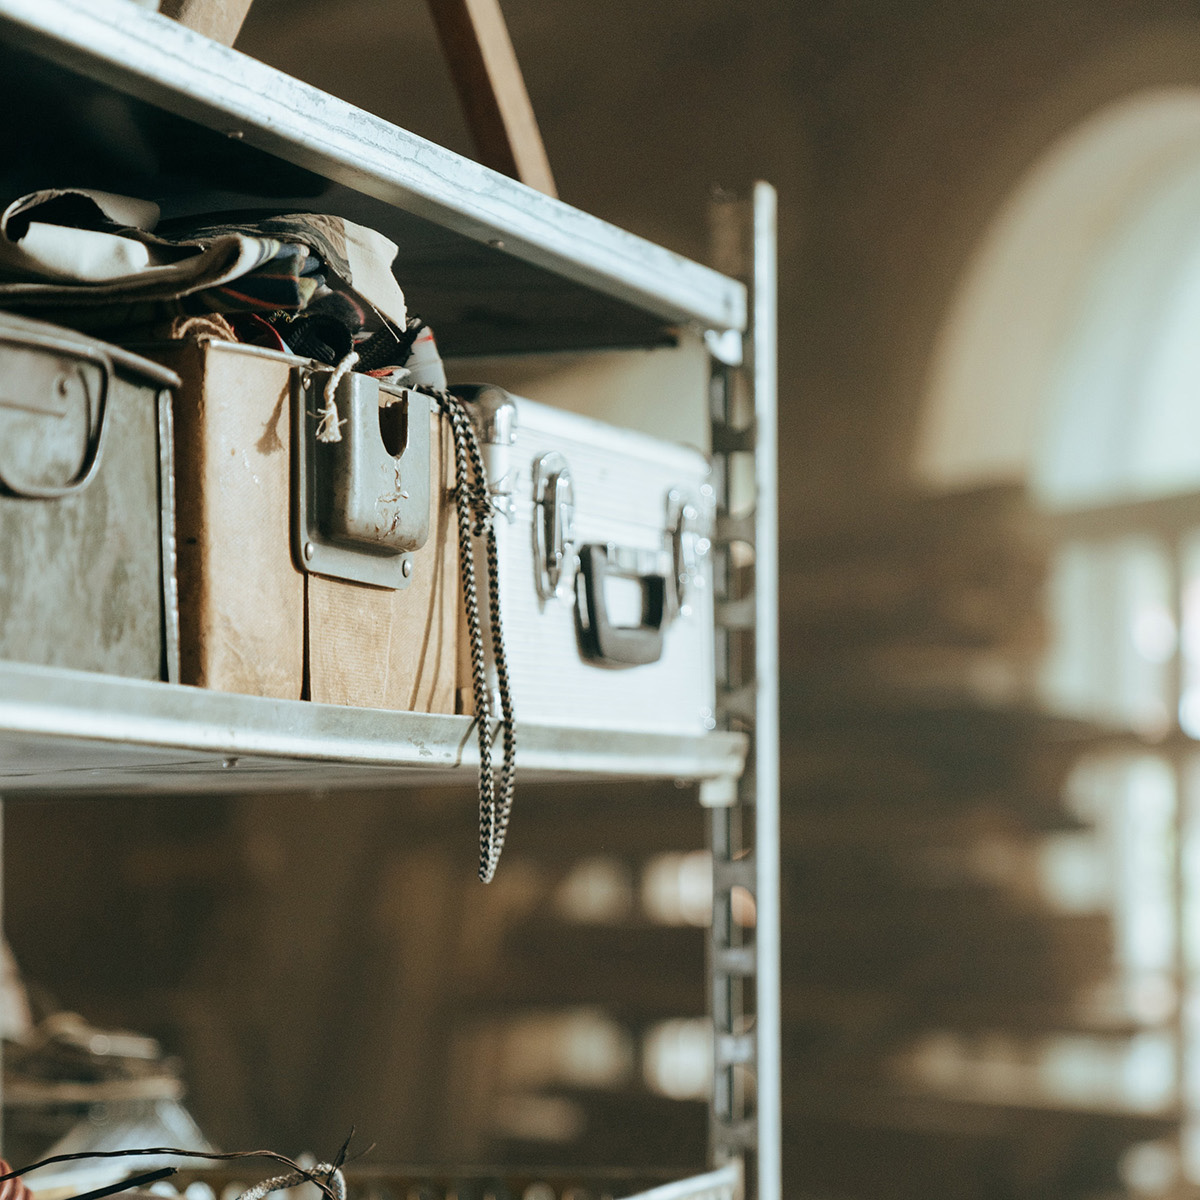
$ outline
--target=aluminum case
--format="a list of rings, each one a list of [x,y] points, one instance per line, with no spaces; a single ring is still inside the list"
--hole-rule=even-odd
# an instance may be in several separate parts
[[[697,450],[543,405],[482,384],[453,388],[469,405],[484,443],[498,535],[501,613],[517,721],[589,729],[698,734],[714,729],[713,610],[709,545],[712,499],[707,458]],[[459,671],[461,704],[469,705],[470,676],[465,663]],[[477,576],[482,590],[487,565],[477,553]]]

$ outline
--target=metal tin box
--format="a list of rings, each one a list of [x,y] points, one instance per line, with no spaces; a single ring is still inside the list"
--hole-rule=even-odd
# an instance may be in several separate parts
[[[0,312],[0,642],[0,658],[148,679],[175,679],[178,659],[173,566],[171,391],[179,382],[172,372],[143,358],[76,332]]]

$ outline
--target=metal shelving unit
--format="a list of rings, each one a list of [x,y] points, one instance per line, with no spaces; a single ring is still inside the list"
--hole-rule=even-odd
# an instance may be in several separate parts
[[[136,192],[140,184],[161,198],[165,215],[254,205],[334,212],[378,229],[401,247],[395,269],[449,356],[670,345],[683,329],[704,334],[713,358],[712,427],[719,508],[716,542],[720,729],[700,737],[520,726],[518,770],[525,780],[675,779],[699,782],[701,801],[712,809],[715,901],[710,968],[716,1051],[710,1143],[714,1162],[732,1167],[668,1191],[673,1198],[732,1196],[745,1160],[749,1191],[764,1200],[780,1197],[777,625],[776,621],[774,192],[760,184],[750,206],[729,218],[743,233],[744,256],[720,275],[460,157],[125,0],[0,0],[0,90],[12,152],[0,169],[4,189],[13,193],[58,182]],[[278,701],[0,662],[0,789],[4,794],[372,789],[471,781],[478,763],[471,719]],[[97,135],[87,113],[116,111],[156,161],[152,171]],[[751,892],[757,909],[753,938],[742,941],[731,914],[735,888]],[[753,477],[751,502],[740,504],[735,480]]]

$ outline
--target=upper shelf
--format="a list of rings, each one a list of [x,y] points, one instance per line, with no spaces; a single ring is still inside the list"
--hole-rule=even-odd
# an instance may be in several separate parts
[[[11,796],[32,792],[142,792],[158,794],[256,790],[308,791],[388,788],[423,783],[473,785],[479,760],[472,718],[360,709],[219,693],[188,687],[0,661],[0,793]],[[521,724],[518,728],[518,782],[618,778],[706,780],[737,777],[747,754],[745,735],[719,732],[699,736],[585,730]]]
[[[0,101],[7,149],[0,179],[6,198],[40,187],[71,184],[137,192],[162,202],[165,215],[242,206],[329,211],[381,230],[401,247],[395,270],[415,309],[433,325],[446,353],[459,354],[662,344],[680,324],[718,330],[745,329],[748,304],[744,285],[491,171],[126,0],[0,0]]]

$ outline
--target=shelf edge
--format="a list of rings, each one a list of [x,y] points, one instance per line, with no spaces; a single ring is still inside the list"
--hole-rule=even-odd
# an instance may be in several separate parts
[[[744,285],[443,148],[127,0],[0,0],[0,32],[24,49],[441,225],[507,253],[672,321],[693,322],[719,330],[746,328],[748,299]]]

